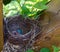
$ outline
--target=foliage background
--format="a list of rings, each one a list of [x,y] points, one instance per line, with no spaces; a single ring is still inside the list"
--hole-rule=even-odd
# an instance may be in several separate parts
[[[5,0],[3,1],[5,1],[3,5],[3,15],[6,17],[13,16],[19,14],[23,16],[25,17],[23,18],[26,18],[37,19],[40,14],[41,16],[42,12],[43,11],[48,8],[47,7],[46,4],[51,0],[9,0],[9,2],[8,2]]]

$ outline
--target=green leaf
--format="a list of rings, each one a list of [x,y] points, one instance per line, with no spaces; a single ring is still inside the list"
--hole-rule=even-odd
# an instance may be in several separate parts
[[[40,2],[39,2],[35,4],[34,7],[40,10],[41,11],[47,9],[47,6]]]
[[[23,6],[25,2],[25,0],[21,0],[20,2],[20,6]]]
[[[29,49],[25,52],[35,52],[31,49]]]
[[[10,10],[8,13],[7,15],[6,13],[6,17],[12,16],[16,15],[18,11],[14,10]]]
[[[20,0],[18,0],[17,1],[20,5]]]
[[[53,45],[52,47],[54,48],[54,52],[58,52],[60,49],[60,48],[57,47]]]
[[[47,4],[50,0],[44,0],[40,2],[43,4]]]
[[[27,6],[31,7],[33,5],[31,4],[25,4],[25,6]]]
[[[27,1],[36,2],[36,0],[25,0]]]
[[[25,6],[20,7],[22,8],[22,13],[25,17],[26,16],[30,13],[29,9]]]
[[[49,48],[42,48],[41,47],[40,52],[51,52]]]

